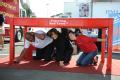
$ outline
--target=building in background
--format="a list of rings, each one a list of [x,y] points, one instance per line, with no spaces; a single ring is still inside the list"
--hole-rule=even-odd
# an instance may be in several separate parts
[[[99,17],[100,18],[114,18],[114,22],[113,33],[113,47],[114,49],[112,50],[117,51],[119,52],[120,50],[120,2],[94,2],[93,5],[93,10],[92,17],[95,18]]]
[[[64,13],[71,13],[71,17],[74,18],[91,18],[89,17],[96,18],[114,18],[114,23],[113,38],[113,50],[116,51],[120,52],[120,0],[88,0],[85,2],[81,2],[81,0],[75,0],[75,2],[65,2],[64,5]],[[90,36],[96,37],[95,36],[97,35],[99,30],[95,29],[97,30],[91,29],[93,30],[85,29],[87,30],[83,30],[83,34]]]

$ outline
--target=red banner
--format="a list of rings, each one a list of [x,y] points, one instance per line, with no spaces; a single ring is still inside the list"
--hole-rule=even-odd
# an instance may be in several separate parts
[[[19,17],[19,0],[0,0],[0,14],[2,14],[6,17]]]

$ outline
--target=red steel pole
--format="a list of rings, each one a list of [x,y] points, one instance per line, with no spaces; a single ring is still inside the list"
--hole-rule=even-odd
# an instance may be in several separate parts
[[[12,17],[10,20],[10,59],[9,57],[10,61],[9,59],[10,63],[12,63],[15,57],[15,46],[14,48],[15,44],[14,46],[15,41],[15,37],[14,33],[15,29],[14,27],[15,27],[13,23],[14,19]]]
[[[105,59],[105,41],[102,41],[101,45],[102,43],[101,52],[101,63],[104,63]],[[105,36],[106,28],[103,28],[102,31],[102,39],[105,39]]]
[[[111,72],[112,64],[112,42],[113,30],[113,20],[110,20],[109,26],[108,29],[108,52],[107,65],[107,70],[110,70]]]

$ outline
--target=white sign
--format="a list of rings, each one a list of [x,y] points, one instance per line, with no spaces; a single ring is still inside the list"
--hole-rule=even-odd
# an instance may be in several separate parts
[[[49,25],[67,25],[69,23],[65,20],[50,20],[49,23]]]

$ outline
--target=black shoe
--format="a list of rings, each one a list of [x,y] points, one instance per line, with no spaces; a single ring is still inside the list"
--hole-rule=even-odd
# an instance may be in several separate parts
[[[64,65],[69,65],[71,63],[67,62],[64,62]]]
[[[33,55],[33,59],[36,60],[41,60],[41,58],[34,56]]]
[[[80,66],[80,64],[76,64],[76,66]]]
[[[48,62],[52,60],[53,59],[46,59],[43,61]]]
[[[21,63],[18,61],[13,61],[13,63],[17,64]]]

